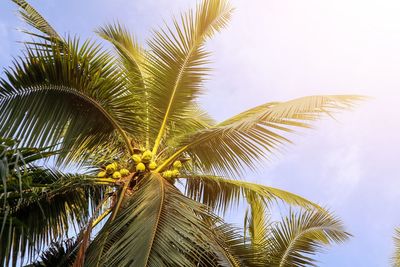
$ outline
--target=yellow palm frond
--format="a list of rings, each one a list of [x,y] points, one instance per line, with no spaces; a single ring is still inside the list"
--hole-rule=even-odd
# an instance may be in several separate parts
[[[223,175],[240,175],[245,168],[255,169],[259,163],[269,158],[272,153],[282,145],[291,141],[284,135],[292,132],[297,128],[311,128],[310,122],[319,118],[323,114],[332,115],[334,111],[351,108],[355,102],[364,98],[360,96],[346,95],[337,95],[333,96],[309,96],[285,102],[274,102],[264,104],[241,113],[216,125],[185,136],[173,154],[158,169],[165,168],[174,160],[182,154],[186,154],[199,163],[198,168],[207,173],[211,172]]]
[[[232,205],[237,204],[242,200],[249,200],[249,205],[254,200],[260,199],[262,204],[265,205],[273,201],[280,200],[288,204],[299,206],[309,209],[318,209],[322,210],[322,208],[316,204],[295,194],[279,189],[262,185],[239,180],[226,179],[222,177],[209,175],[181,175],[186,182],[185,192],[189,197],[201,202],[217,211],[221,211],[223,212]]]
[[[341,243],[347,240],[350,236],[344,229],[342,222],[329,213],[316,210],[314,211],[307,211],[296,213],[291,212],[283,221],[279,223],[271,230],[271,234],[269,235],[270,249],[267,253],[270,260],[269,266],[278,267],[292,267],[317,266],[315,260],[311,256],[320,251],[324,246],[328,246],[334,243]]]
[[[148,86],[149,90],[149,101],[151,108],[151,116],[150,129],[152,132],[151,136],[154,143],[153,150],[153,154],[156,154],[163,138],[165,138],[165,131],[168,126],[173,124],[179,127],[185,127],[185,121],[180,118],[184,117],[188,109],[202,92],[201,87],[203,81],[209,70],[206,66],[208,62],[207,57],[209,53],[205,51],[204,42],[216,32],[222,29],[227,23],[231,15],[232,9],[225,0],[205,0],[197,6],[196,12],[190,11],[181,16],[180,20],[174,20],[174,28],[165,27],[166,29],[154,32],[154,38],[148,42],[150,50],[146,66],[146,70],[149,76]]]

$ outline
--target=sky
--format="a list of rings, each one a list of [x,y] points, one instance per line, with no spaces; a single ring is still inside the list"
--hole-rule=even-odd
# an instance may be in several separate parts
[[[257,172],[247,174],[245,179],[293,192],[329,208],[344,221],[346,228],[353,236],[346,244],[332,247],[327,253],[317,256],[321,266],[388,266],[393,247],[392,237],[396,226],[400,226],[400,197],[399,160],[400,143],[399,134],[400,74],[400,2],[396,0],[250,0],[246,1],[232,0],[235,11],[228,28],[208,43],[207,47],[213,52],[212,57],[214,71],[209,81],[205,83],[206,95],[201,98],[202,105],[218,120],[222,120],[253,106],[272,101],[282,101],[307,95],[326,94],[360,94],[370,96],[369,100],[359,104],[355,110],[338,114],[335,119],[327,118],[315,124],[315,130],[302,131],[291,137],[295,144],[288,146]],[[30,0],[61,34],[77,34],[83,37],[95,37],[92,32],[96,27],[115,20],[121,21],[136,34],[140,41],[144,41],[151,36],[150,30],[190,7],[194,7],[196,0],[68,0]],[[0,66],[8,66],[13,56],[18,56],[21,47],[17,42],[25,37],[17,31],[24,24],[15,16],[16,8],[8,1],[0,1]]]

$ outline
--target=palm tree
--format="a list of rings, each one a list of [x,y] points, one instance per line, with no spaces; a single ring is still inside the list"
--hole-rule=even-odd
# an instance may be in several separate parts
[[[286,102],[271,102],[252,108],[217,124],[199,105],[198,98],[203,92],[203,82],[210,70],[205,42],[228,23],[232,13],[230,4],[223,0],[203,0],[196,8],[173,20],[172,27],[165,26],[156,31],[144,48],[124,26],[117,23],[98,28],[95,32],[115,48],[115,54],[105,50],[98,44],[89,40],[82,42],[76,37],[61,37],[40,14],[24,0],[12,0],[19,6],[22,18],[36,30],[24,30],[33,40],[25,43],[23,55],[7,70],[0,82],[0,136],[9,136],[19,141],[15,144],[12,140],[2,145],[2,195],[1,263],[15,265],[25,256],[32,261],[44,248],[50,248],[36,265],[49,266],[56,261],[68,266],[116,266],[300,266],[315,264],[312,256],[325,245],[345,241],[349,236],[338,219],[317,205],[297,195],[279,189],[238,180],[246,169],[254,170],[280,146],[290,142],[287,135],[297,128],[306,128],[323,114],[349,108],[362,97],[349,95],[305,97]],[[244,199],[249,205],[242,231],[225,222],[219,216]],[[271,204],[277,200],[302,208],[279,222],[271,222],[267,215]],[[43,163],[42,156],[51,156],[57,169],[47,169]],[[77,228],[77,239],[65,241],[71,228]],[[25,151],[36,151],[34,160],[25,161]],[[72,165],[78,174],[64,174],[65,167]],[[16,157],[22,164],[11,164]]]

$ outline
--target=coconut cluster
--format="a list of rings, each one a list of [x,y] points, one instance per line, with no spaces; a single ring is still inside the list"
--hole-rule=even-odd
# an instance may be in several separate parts
[[[119,179],[123,177],[128,176],[131,172],[142,173],[148,171],[153,171],[157,168],[157,164],[153,158],[153,154],[150,150],[146,150],[142,152],[140,150],[136,150],[136,153],[131,156],[130,167],[130,171],[124,168],[120,168],[119,164],[116,162],[107,165],[103,170],[99,172],[97,176],[101,178],[110,178]],[[168,180],[173,180],[179,176],[182,165],[181,161],[176,160],[169,169],[164,171],[161,175]]]
[[[181,161],[178,160],[174,162],[171,169],[167,170],[162,173],[162,176],[167,179],[173,179],[179,177],[180,173],[180,169],[182,168],[182,164]]]
[[[129,175],[129,170],[125,168],[118,168],[120,167],[117,162],[113,162],[113,163],[106,165],[105,169],[104,169],[98,173],[97,177],[102,178],[110,178],[119,179],[121,178]]]
[[[153,153],[149,150],[147,150],[142,153],[143,154],[140,153],[132,155],[131,159],[132,159],[136,172],[142,172],[146,171],[146,169],[151,171],[156,169],[157,168],[157,164],[154,160],[153,162]]]

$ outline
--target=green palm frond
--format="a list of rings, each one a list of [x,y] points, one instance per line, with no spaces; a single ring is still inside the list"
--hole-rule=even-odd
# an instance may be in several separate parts
[[[259,248],[255,247],[251,244],[247,238],[240,235],[240,229],[232,227],[232,226],[226,223],[218,225],[210,225],[210,228],[218,238],[219,245],[224,248],[225,256],[230,259],[230,266],[238,266],[259,267],[263,267],[267,266],[267,262],[265,256],[263,248]]]
[[[270,261],[270,266],[283,267],[292,267],[317,266],[315,260],[312,256],[321,251],[324,247],[329,246],[335,243],[341,243],[347,240],[350,235],[345,231],[341,221],[336,218],[332,215],[326,212],[316,211],[304,211],[297,214],[291,212],[289,216],[272,228],[269,238],[271,250],[266,252]]]
[[[77,159],[84,160],[91,150],[102,144],[114,142],[119,138],[123,140],[126,146],[131,149],[128,133],[139,139],[142,127],[140,120],[140,102],[131,90],[126,90],[111,56],[101,51],[100,47],[90,42],[85,42],[81,46],[77,40],[68,40],[68,49],[64,49],[54,46],[49,50],[29,50],[26,58],[15,62],[13,68],[6,71],[7,79],[0,80],[0,107],[2,111],[0,118],[0,125],[8,125],[0,129],[0,134],[11,136],[21,139],[24,144],[31,146],[35,145],[40,146],[62,142],[61,148],[64,152],[68,151],[69,159]]]
[[[400,266],[400,228],[399,228],[395,230],[395,234],[394,239],[395,250],[394,254],[392,258],[392,266],[396,267]]]
[[[58,34],[48,22],[28,3],[24,0],[11,0],[20,7],[19,13],[24,20],[24,21],[45,35],[40,37],[47,39],[46,37],[48,37],[53,40],[61,40],[61,38]],[[34,34],[30,32],[26,32],[26,33],[31,34],[35,36],[39,36],[36,34]]]
[[[318,209],[323,210],[318,205],[308,200],[297,195],[280,189],[243,181],[239,180],[226,179],[218,176],[204,175],[182,175],[182,179],[186,179],[185,193],[188,197],[201,202],[217,211],[221,211],[223,212],[232,205],[238,204],[241,199],[248,200],[250,205],[255,200],[260,199],[264,205],[273,201],[280,200],[288,204],[304,207],[310,209]]]
[[[148,94],[146,86],[146,74],[144,68],[145,60],[146,62],[147,53],[136,40],[135,38],[125,27],[118,23],[109,24],[96,30],[96,33],[102,38],[108,41],[113,45],[119,56],[118,58],[119,66],[121,70],[121,74],[126,81],[126,86],[130,88],[130,90],[135,92],[136,98],[142,101],[141,107],[145,112],[137,115],[142,117],[141,120],[144,126],[143,128],[145,132],[145,146],[149,148],[149,107]]]
[[[335,111],[351,108],[355,102],[364,99],[360,96],[341,95],[337,96],[315,96],[305,97],[285,102],[275,102],[262,105],[239,114],[216,125],[190,134],[183,138],[175,153],[159,167],[160,170],[166,167],[180,155],[185,154],[192,158],[194,163],[198,163],[197,168],[206,173],[211,172],[228,176],[240,174],[246,168],[255,169],[259,163],[267,158],[278,148],[283,144],[291,142],[284,133],[292,133],[296,127],[311,128],[309,122],[318,119],[323,114],[331,114]]]
[[[146,56],[146,52],[136,41],[134,37],[125,27],[118,23],[107,25],[96,30],[96,32],[99,36],[108,41],[113,45],[121,58],[121,62],[128,74],[127,76],[135,86],[144,89],[144,84],[145,80],[143,67]]]
[[[0,193],[0,219],[2,223],[2,230],[0,236],[1,245],[0,254],[1,263],[16,262],[17,258],[22,259],[27,255],[30,259],[53,240],[64,237],[68,233],[68,229],[83,226],[93,213],[95,208],[104,197],[106,187],[114,184],[113,180],[93,178],[82,175],[63,174],[55,171],[30,168],[20,177],[23,186],[21,192],[16,177],[8,177],[7,193]]]
[[[55,242],[51,243],[49,247],[41,254],[40,259],[30,266],[35,267],[69,267],[73,266],[74,260],[76,256],[76,252],[78,248],[79,243],[75,240],[71,239],[67,239],[60,242]]]
[[[120,213],[102,229],[89,248],[87,258],[87,264],[95,266],[111,266],[115,264],[121,266],[194,266],[220,266],[217,264],[225,264],[236,266],[227,255],[230,251],[223,247],[206,221],[214,220],[213,216],[207,211],[206,207],[182,195],[179,190],[157,174],[152,174],[142,179],[137,187],[133,189],[134,193],[132,196],[127,195]]]
[[[205,65],[208,63],[207,57],[209,53],[205,51],[204,44],[205,40],[212,36],[216,31],[220,31],[227,23],[231,15],[232,9],[226,1],[222,0],[206,0],[198,5],[195,12],[191,11],[182,15],[179,21],[175,19],[173,28],[168,27],[164,30],[156,31],[152,40],[148,43],[151,50],[149,54],[146,66],[146,71],[149,76],[148,82],[150,111],[151,116],[150,127],[152,141],[154,142],[153,153],[156,154],[161,142],[165,137],[165,131],[171,124],[181,128],[185,128],[185,120],[180,118],[186,114],[188,109],[194,102],[201,92],[201,86],[209,70]]]

